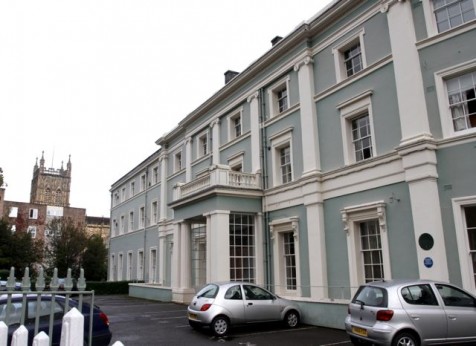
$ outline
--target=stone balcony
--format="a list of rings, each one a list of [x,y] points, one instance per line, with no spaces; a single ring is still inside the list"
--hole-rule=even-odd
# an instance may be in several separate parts
[[[173,201],[179,200],[201,192],[215,188],[231,188],[235,190],[254,190],[261,189],[261,176],[258,172],[257,174],[245,173],[231,170],[229,166],[223,165],[214,165],[205,173],[200,175],[189,183],[179,183],[174,186]]]

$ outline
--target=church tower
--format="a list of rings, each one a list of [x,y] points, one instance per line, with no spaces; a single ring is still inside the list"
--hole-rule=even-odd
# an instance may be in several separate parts
[[[40,160],[40,164],[38,167],[38,158],[36,161],[33,172],[33,176],[31,186],[30,199],[30,203],[33,203],[52,206],[66,207],[70,207],[69,199],[70,195],[71,175],[72,166],[71,163],[71,156],[70,156],[65,170],[63,167],[63,161],[60,169],[49,168],[45,168],[44,152],[42,152],[42,156]]]

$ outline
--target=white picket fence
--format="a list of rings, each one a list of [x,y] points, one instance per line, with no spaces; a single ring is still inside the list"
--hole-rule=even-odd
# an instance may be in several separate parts
[[[73,308],[67,313],[63,317],[60,346],[83,346],[84,334],[84,317],[77,308]],[[28,346],[28,331],[25,326],[21,325],[13,334],[10,346]],[[49,346],[50,344],[49,336],[45,332],[40,332],[33,338],[33,346]],[[0,346],[7,346],[8,338],[8,326],[2,321],[0,321]],[[117,341],[112,346],[124,346],[121,342]]]

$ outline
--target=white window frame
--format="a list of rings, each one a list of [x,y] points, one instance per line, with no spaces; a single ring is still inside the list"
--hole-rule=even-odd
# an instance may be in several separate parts
[[[241,153],[238,153],[229,158],[228,159],[228,165],[232,171],[243,172],[243,166],[244,156],[244,152],[239,152]]]
[[[120,218],[120,223],[119,234],[124,234],[125,232],[125,225],[126,221],[125,219],[125,215],[121,215]]]
[[[131,181],[130,184],[130,196],[131,198],[134,197],[135,193],[135,181]]]
[[[353,294],[361,284],[365,284],[363,261],[360,251],[361,246],[360,241],[360,233],[359,224],[362,222],[377,219],[379,224],[384,273],[384,279],[388,280],[392,278],[390,262],[389,243],[387,231],[386,214],[386,205],[384,201],[377,201],[369,203],[353,206],[348,206],[341,210],[341,214],[344,230],[347,235],[347,244],[350,286]]]
[[[134,211],[129,211],[128,222],[128,232],[131,232],[135,230],[134,227]]]
[[[271,118],[286,112],[291,106],[290,101],[290,76],[286,76],[286,77],[280,80],[271,86],[268,91],[269,109],[270,118]],[[287,108],[282,111],[279,110],[279,105],[278,94],[283,89],[287,89]]]
[[[133,253],[132,251],[128,251],[127,253],[126,266],[127,266],[126,271],[126,280],[128,281],[132,280],[132,273],[133,257]]]
[[[287,184],[295,180],[295,173],[293,157],[293,153],[292,134],[293,128],[288,128],[281,132],[274,135],[269,138],[271,145],[270,147],[271,151],[272,166],[273,176],[273,186],[279,186],[284,184],[282,180],[280,160],[280,150],[285,147],[289,146],[290,150],[291,172],[291,181],[286,183]]]
[[[174,157],[174,173],[177,172],[179,172],[182,168],[183,164],[182,159],[183,159],[182,150],[180,150],[176,152],[173,157]]]
[[[196,157],[199,158],[207,156],[209,154],[210,150],[209,135],[208,130],[206,130],[196,136],[196,146],[197,150],[196,153]]]
[[[336,79],[337,83],[352,77],[367,67],[367,63],[365,46],[364,41],[365,30],[362,29],[357,32],[342,42],[332,48],[332,52],[334,57],[334,62],[336,75]],[[344,52],[352,46],[358,42],[360,44],[362,64],[362,69],[350,76],[347,76],[346,69],[344,63]]]
[[[147,181],[146,176],[146,174],[145,173],[140,176],[140,192],[145,191],[147,182],[146,179]]]
[[[293,216],[294,217],[285,218],[271,221],[269,225],[271,240],[273,248],[273,263],[275,283],[275,290],[278,295],[291,296],[298,297],[302,295],[301,282],[300,255],[299,228],[299,217]],[[284,245],[284,233],[293,232],[295,249],[296,271],[296,290],[287,290],[285,270]]]
[[[472,259],[469,249],[470,249],[467,231],[464,211],[464,207],[476,205],[476,195],[472,196],[468,196],[455,198],[452,199],[452,206],[455,225],[456,237],[458,248],[458,252],[463,288],[475,294],[476,292],[476,288],[474,278]]]
[[[433,6],[433,1],[429,0],[421,0],[423,7],[424,14],[427,31],[429,37],[449,32],[460,28],[466,24],[474,21],[474,20],[467,22],[455,27],[449,29],[440,33],[438,31],[436,19]],[[473,6],[476,12],[476,0],[473,0]]]
[[[11,207],[9,211],[9,215],[7,215],[11,218],[17,218],[18,216],[18,207]]]
[[[228,131],[228,141],[231,141],[243,135],[243,123],[242,121],[243,107],[240,107],[238,110],[228,116],[227,119],[228,127],[227,125]],[[240,128],[240,132],[237,136],[236,131],[235,120],[239,119]]]
[[[153,200],[151,203],[151,224],[157,224],[158,222],[159,217],[158,214],[158,200]]]
[[[152,168],[152,180],[154,181],[152,181],[154,185],[158,183],[159,181],[159,168],[160,167],[156,166]]]
[[[109,266],[110,270],[109,277],[110,281],[115,281],[116,268],[115,257],[115,253],[111,253],[110,257],[110,261]]]
[[[144,252],[143,248],[139,248],[137,254],[137,276],[136,274],[137,280],[141,281],[143,280],[144,272],[144,262],[145,264]]]
[[[434,73],[436,92],[437,92],[438,104],[443,136],[445,138],[454,137],[476,132],[476,128],[471,128],[459,131],[455,131],[448,97],[448,93],[445,81],[463,74],[476,71],[476,58],[467,62],[438,71]]]
[[[37,234],[37,227],[35,226],[28,226],[27,233],[31,234],[31,238],[36,238]]]
[[[149,255],[150,253],[149,260],[149,282],[152,283],[156,283],[157,281],[158,253],[157,247],[151,247],[149,250]],[[152,255],[155,251],[155,256],[154,256]],[[155,261],[154,262],[154,257],[155,257]]]
[[[123,279],[123,265],[124,265],[123,261],[123,257],[124,257],[122,252],[119,252],[118,256],[117,271],[117,281],[122,281]]]
[[[337,107],[340,111],[341,121],[341,126],[343,145],[343,152],[345,165],[349,165],[358,162],[364,162],[370,158],[359,161],[356,160],[353,144],[352,129],[352,120],[356,119],[365,114],[368,114],[370,125],[372,149],[372,158],[378,155],[376,146],[374,124],[371,97],[373,93],[372,91],[367,91],[350,99],[338,105]]]
[[[38,209],[34,208],[30,208],[29,211],[29,219],[36,219],[34,220],[38,219]]]
[[[146,219],[146,212],[145,207],[143,204],[139,209],[139,229],[145,228],[146,222],[145,217]]]

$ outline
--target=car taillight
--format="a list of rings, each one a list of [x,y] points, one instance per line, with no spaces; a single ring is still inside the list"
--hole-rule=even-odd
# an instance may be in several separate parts
[[[200,311],[207,311],[211,306],[211,304],[204,304],[200,309]]]
[[[109,326],[109,321],[108,317],[105,313],[101,312],[99,315],[99,316],[103,323],[107,326]]]
[[[394,312],[393,310],[379,310],[376,315],[376,319],[379,321],[389,321],[392,319]]]

